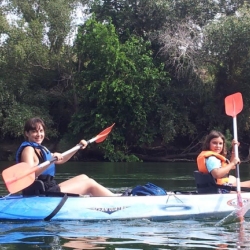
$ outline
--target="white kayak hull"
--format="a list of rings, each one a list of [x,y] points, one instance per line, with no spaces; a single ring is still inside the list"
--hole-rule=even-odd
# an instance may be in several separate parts
[[[236,194],[209,194],[205,195],[195,194],[191,195],[185,194],[178,194],[170,193],[163,196],[126,196],[104,197],[68,197],[62,205],[62,197],[46,197],[40,196],[32,197],[12,196],[0,198],[0,220],[43,220],[49,216],[51,217],[50,220],[78,220],[89,221],[112,220],[122,220],[143,218],[160,221],[193,218],[200,218],[211,217],[222,218],[234,211],[237,205],[237,199]],[[246,207],[250,199],[250,193],[242,193],[243,201]],[[249,216],[250,212],[245,215]]]

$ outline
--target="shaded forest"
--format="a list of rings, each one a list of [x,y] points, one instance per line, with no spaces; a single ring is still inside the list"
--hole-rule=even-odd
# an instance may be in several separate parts
[[[236,92],[242,92],[244,104],[242,112],[237,116],[240,158],[247,162],[250,138],[249,127],[250,89],[250,6],[247,1],[235,0],[230,1],[180,0],[101,0],[56,0],[52,1],[24,0],[1,1],[0,10],[0,31],[1,35],[0,52],[0,160],[13,160],[17,147],[23,140],[23,124],[29,117],[40,116],[47,125],[47,144],[50,149],[62,152],[77,144],[82,139],[90,139],[115,122],[112,132],[103,143],[90,145],[84,152],[76,155],[75,160],[126,161],[183,161],[194,160],[200,151],[203,139],[213,128],[225,133],[229,146],[233,136],[233,118],[226,115],[224,101],[225,97]],[[83,17],[82,22],[76,24],[76,15],[80,11]]]

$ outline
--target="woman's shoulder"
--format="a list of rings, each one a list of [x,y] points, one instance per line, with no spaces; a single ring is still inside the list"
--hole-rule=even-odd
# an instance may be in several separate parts
[[[26,146],[26,148],[25,146],[23,150],[33,150],[34,152],[34,148],[31,146]]]
[[[220,163],[220,158],[219,160],[216,156],[212,155],[208,157],[207,156],[206,161],[211,162],[218,162],[219,161]]]
[[[31,146],[28,145],[24,147],[22,151],[23,152],[28,152],[29,153],[34,152],[34,148]]]

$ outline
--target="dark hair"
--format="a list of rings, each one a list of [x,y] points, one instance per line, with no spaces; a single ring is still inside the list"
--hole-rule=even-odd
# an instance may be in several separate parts
[[[24,126],[24,132],[28,132],[32,130],[35,130],[39,124],[43,127],[44,131],[46,128],[46,127],[42,119],[38,117],[33,117],[35,118],[29,118],[31,119],[27,120]]]
[[[225,137],[221,132],[214,130],[210,132],[206,137],[203,144],[202,150],[210,150],[210,144],[211,140],[215,138],[219,138],[220,137],[223,141],[223,147],[221,153],[224,156],[226,156],[227,152],[226,146],[226,142]]]

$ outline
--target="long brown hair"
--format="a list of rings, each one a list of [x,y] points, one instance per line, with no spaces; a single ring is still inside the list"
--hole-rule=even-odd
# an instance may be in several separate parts
[[[202,150],[207,151],[205,150],[210,150],[210,144],[211,140],[215,138],[219,138],[220,137],[223,141],[223,147],[221,153],[224,156],[226,156],[227,152],[226,144],[226,140],[225,137],[221,132],[214,130],[210,132],[206,137],[203,144],[202,149]]]

